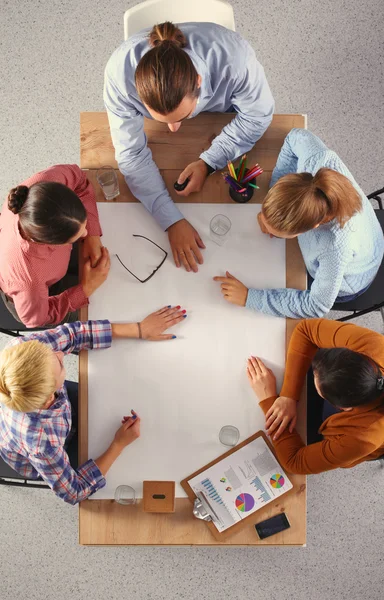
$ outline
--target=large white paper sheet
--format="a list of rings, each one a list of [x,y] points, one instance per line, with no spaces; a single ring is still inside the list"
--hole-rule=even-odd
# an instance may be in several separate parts
[[[229,271],[251,288],[285,287],[285,242],[262,234],[257,224],[258,205],[190,204],[179,205],[184,215],[197,229],[205,242],[204,263],[196,275],[174,267],[167,236],[140,204],[122,203],[100,203],[98,207],[103,231],[103,241],[111,253],[112,267],[107,281],[90,299],[89,318],[131,322],[142,320],[146,315],[166,305],[181,305],[188,310],[188,318],[174,329],[177,339],[159,343],[134,340],[115,340],[109,350],[89,351],[89,457],[97,458],[108,447],[123,416],[133,408],[142,418],[141,437],[126,449],[108,472],[106,486],[91,498],[113,498],[115,489],[120,483],[133,486],[138,497],[142,497],[142,481],[147,480],[171,480],[176,482],[176,497],[186,496],[179,483],[186,476],[222,454],[227,449],[219,443],[218,434],[223,425],[234,425],[240,430],[241,441],[264,427],[264,417],[246,377],[246,359],[251,354],[260,356],[274,371],[281,386],[285,353],[285,320],[260,314],[227,303],[222,297],[219,284],[211,278]],[[217,246],[209,237],[209,221],[218,212],[230,217],[232,224],[230,237],[224,246]],[[169,252],[168,259],[152,279],[144,284],[139,283],[124,269],[114,255],[118,254],[126,266],[143,279],[162,259],[161,251],[141,239],[133,238],[132,233],[147,236]]]

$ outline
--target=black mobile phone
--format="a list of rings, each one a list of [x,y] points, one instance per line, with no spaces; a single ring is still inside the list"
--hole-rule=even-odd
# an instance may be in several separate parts
[[[174,184],[174,189],[177,191],[182,191],[186,188],[189,183],[190,179],[188,177],[184,182],[183,184],[180,184],[176,181]]]
[[[255,525],[255,528],[259,538],[264,539],[268,537],[290,528],[290,524],[287,517],[285,513],[281,513],[270,518]]]

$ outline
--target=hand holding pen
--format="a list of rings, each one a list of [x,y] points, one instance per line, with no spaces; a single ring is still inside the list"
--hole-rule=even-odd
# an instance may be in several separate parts
[[[131,410],[131,415],[122,417],[122,424],[115,434],[114,441],[121,449],[124,448],[136,440],[140,435],[140,418],[134,410]]]

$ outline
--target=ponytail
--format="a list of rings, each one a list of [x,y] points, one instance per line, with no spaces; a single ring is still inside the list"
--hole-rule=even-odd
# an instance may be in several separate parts
[[[28,197],[29,189],[27,186],[20,185],[10,190],[8,197],[8,206],[9,210],[15,214],[18,214],[24,205]]]
[[[267,223],[275,230],[286,234],[295,235],[309,231],[318,225],[336,219],[341,227],[357,212],[361,211],[362,205],[360,196],[348,178],[338,172],[328,168],[322,168],[313,176],[309,173],[300,173],[284,175],[269,191],[262,205],[262,213]]]
[[[173,43],[177,48],[183,48],[187,45],[187,41],[184,35],[180,29],[170,22],[164,22],[164,23],[155,25],[152,29],[149,35],[149,43],[151,47],[155,47],[161,44]]]
[[[149,108],[162,115],[166,115],[175,111],[186,96],[196,97],[198,93],[198,74],[189,55],[183,50],[187,45],[187,41],[181,30],[170,22],[166,22],[154,26],[149,35],[149,43],[152,48],[139,61],[135,74],[135,84],[140,98]]]
[[[77,235],[81,226],[87,220],[87,214],[84,205],[74,191],[62,184],[54,182],[41,182],[33,185],[29,188],[25,186],[19,186],[11,190],[8,196],[8,208],[15,214],[19,215],[19,225],[27,238],[36,242],[52,245],[68,244],[70,239]]]

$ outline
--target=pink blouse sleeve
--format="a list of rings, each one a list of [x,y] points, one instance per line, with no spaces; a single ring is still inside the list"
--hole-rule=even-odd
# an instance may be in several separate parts
[[[55,296],[48,296],[48,287],[37,284],[33,285],[28,289],[24,289],[12,296],[17,313],[21,321],[28,327],[33,328],[45,325],[58,324],[64,320],[68,312],[74,311],[88,304],[88,299],[84,292],[81,284],[69,288],[60,294]]]

